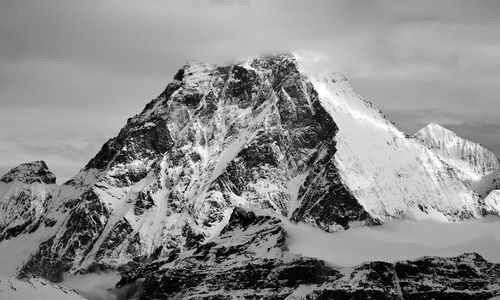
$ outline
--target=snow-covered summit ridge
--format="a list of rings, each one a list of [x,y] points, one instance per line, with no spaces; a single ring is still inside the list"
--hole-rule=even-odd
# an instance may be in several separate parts
[[[425,145],[437,153],[448,163],[461,169],[466,172],[480,175],[484,175],[500,168],[500,164],[498,159],[495,154],[479,144],[460,137],[454,132],[435,123],[431,123],[415,134],[414,137],[419,140]]]
[[[48,167],[44,161],[32,161],[34,162],[23,163],[12,169],[0,178],[0,182],[9,183],[15,181],[19,181],[26,184],[36,183],[55,184],[56,180],[55,176],[48,168]]]
[[[479,175],[484,175],[500,168],[500,164],[498,159],[494,153],[484,147],[480,144],[462,138],[452,131],[436,123],[430,123],[415,134],[415,137],[431,149],[435,151],[448,162],[454,165],[465,163],[468,168],[473,172]]]

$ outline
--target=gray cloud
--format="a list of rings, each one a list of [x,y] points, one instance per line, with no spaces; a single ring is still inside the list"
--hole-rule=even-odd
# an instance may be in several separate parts
[[[500,154],[496,124],[500,117],[500,43],[496,37],[500,35],[500,1],[400,1],[333,1],[329,0],[225,1],[171,1],[149,0],[139,2],[114,0],[94,1],[35,0],[17,1],[0,0],[0,157],[1,165],[11,165],[36,155],[53,157],[56,173],[71,174],[63,165],[68,156],[85,158],[84,151],[93,151],[85,157],[93,156],[96,147],[72,149],[70,144],[60,144],[58,140],[61,135],[85,138],[98,135],[103,141],[116,133],[128,117],[136,113],[165,86],[177,69],[190,59],[205,59],[217,62],[227,61],[271,51],[298,51],[322,57],[319,67],[344,72],[361,95],[371,100],[403,129],[411,133],[430,120],[450,126],[460,134],[486,145]],[[24,142],[32,148],[9,141],[14,136],[30,136],[44,137]]]

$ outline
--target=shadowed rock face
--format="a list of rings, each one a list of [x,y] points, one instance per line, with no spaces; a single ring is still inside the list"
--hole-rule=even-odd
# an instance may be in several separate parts
[[[489,263],[477,254],[466,254],[451,258],[427,257],[412,261],[403,261],[395,263],[375,262],[366,263],[353,268],[343,269],[331,266],[321,260],[299,256],[289,252],[287,248],[287,235],[280,220],[270,216],[258,215],[240,208],[235,208],[228,223],[219,236],[190,251],[171,258],[153,263],[127,275],[120,281],[119,286],[131,285],[135,286],[136,293],[129,296],[134,299],[257,299],[486,299],[500,294],[500,265]]]
[[[44,161],[33,161],[35,162],[24,163],[12,169],[7,173],[0,178],[0,182],[9,183],[15,181],[17,181],[28,184],[35,183],[56,184],[56,178],[54,174],[50,171]]]

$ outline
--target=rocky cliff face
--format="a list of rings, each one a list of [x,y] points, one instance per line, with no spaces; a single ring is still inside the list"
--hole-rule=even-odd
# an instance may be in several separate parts
[[[189,255],[215,251],[204,242],[216,236],[216,239],[232,239],[231,223],[227,224],[234,207],[262,210],[293,221],[309,223],[329,232],[347,229],[353,225],[372,225],[408,215],[430,216],[452,221],[479,216],[500,207],[496,201],[484,201],[462,183],[456,173],[437,154],[413,139],[408,139],[368,102],[362,99],[350,87],[346,79],[336,73],[318,76],[302,68],[302,64],[292,54],[256,58],[240,64],[221,66],[190,62],[178,71],[163,93],[146,105],[143,112],[129,119],[117,136],[105,143],[99,153],[72,179],[51,192],[52,197],[40,214],[48,223],[46,225],[23,231],[23,239],[35,236],[29,248],[32,250],[22,259],[22,274],[34,274],[57,281],[61,280],[63,273],[86,272],[98,269],[118,269],[120,272],[132,272],[139,267],[180,257],[195,265]],[[291,286],[303,279],[287,279],[286,276],[294,276],[288,268],[303,264],[334,278],[339,271],[323,265],[324,263],[292,256],[290,261],[282,259],[285,238],[274,234],[281,231],[276,218],[258,217],[263,224],[273,223],[261,235],[273,234],[269,244],[253,244],[254,249],[234,248],[220,252],[246,258],[266,248],[277,255],[263,259],[273,261],[263,273],[277,267],[288,273],[283,280],[292,280]],[[39,176],[38,184],[52,183],[51,175]],[[219,259],[206,266],[206,273],[215,272]],[[148,277],[146,273],[137,273],[133,280]],[[242,212],[241,220],[256,221]],[[245,270],[235,270],[235,274],[248,275]],[[8,249],[17,243],[3,244]],[[10,228],[14,221],[7,220]]]

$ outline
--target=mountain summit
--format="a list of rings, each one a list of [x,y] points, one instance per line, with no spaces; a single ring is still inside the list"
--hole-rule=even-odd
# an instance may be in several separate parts
[[[17,181],[29,184],[34,183],[56,184],[56,178],[54,174],[50,171],[44,161],[33,161],[35,162],[24,163],[12,169],[7,173],[0,178],[0,182],[9,183],[13,181]]]

